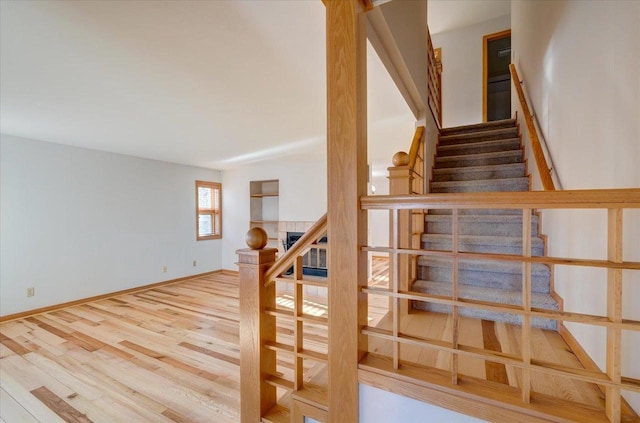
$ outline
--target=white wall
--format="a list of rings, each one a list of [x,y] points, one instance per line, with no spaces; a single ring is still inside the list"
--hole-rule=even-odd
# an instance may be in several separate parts
[[[319,154],[315,157],[290,157],[283,159],[266,161],[261,163],[255,163],[249,166],[223,171],[223,209],[229,212],[224,215],[223,228],[222,265],[224,269],[237,270],[237,260],[236,249],[247,248],[245,241],[245,234],[249,227],[250,216],[249,183],[253,180],[279,179],[279,221],[315,221],[327,212],[327,182],[326,155]]]
[[[443,66],[442,83],[443,126],[448,127],[482,122],[482,96],[483,36],[511,28],[511,22],[509,14],[485,22],[432,35],[433,48],[442,48],[442,62]]]
[[[485,421],[472,417],[468,416],[389,392],[366,385],[359,384],[359,423],[370,423],[431,422],[438,423],[442,422],[453,423],[479,423]]]
[[[380,5],[379,9],[383,16],[396,44],[412,80],[416,83],[417,91],[425,108],[428,103],[428,86],[419,82],[427,81],[428,64],[427,53],[427,41],[426,37],[427,29],[427,0],[422,1],[400,2],[390,2]]]
[[[219,171],[185,166],[19,138],[2,134],[0,138],[1,187],[0,292],[0,314],[6,315],[185,276],[220,269],[220,240],[196,241],[195,226],[195,179],[220,181]],[[26,298],[26,287],[35,287],[35,297]],[[192,266],[192,260],[197,260],[197,267]],[[168,272],[161,272],[166,264]]]
[[[637,45],[640,40],[640,2],[542,2],[512,1],[512,59],[517,65],[545,135],[564,189],[617,188],[640,187],[640,56]],[[544,212],[543,217],[543,231],[549,235],[549,255],[606,259],[606,212],[583,211],[579,212]],[[557,291],[565,299],[565,310],[605,314],[606,271],[556,265],[555,282]],[[600,367],[604,368],[606,348],[605,331],[575,324],[566,324]],[[640,271],[624,273],[623,306],[625,318],[640,319]],[[640,261],[640,212],[625,212],[624,259]],[[623,374],[640,379],[640,362],[636,359],[640,347],[640,333],[631,331],[623,337]],[[636,410],[640,410],[640,394],[627,395]],[[529,170],[536,175],[534,161],[529,158]],[[540,189],[540,181],[536,176],[533,187]]]

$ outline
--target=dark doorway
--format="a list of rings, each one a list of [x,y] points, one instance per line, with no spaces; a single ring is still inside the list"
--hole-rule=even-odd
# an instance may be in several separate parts
[[[488,35],[484,37],[484,46],[483,51],[484,55],[483,88],[483,117],[485,121],[492,121],[504,119],[509,119],[511,116],[511,85],[509,67],[511,59],[511,31],[508,30],[497,33]]]

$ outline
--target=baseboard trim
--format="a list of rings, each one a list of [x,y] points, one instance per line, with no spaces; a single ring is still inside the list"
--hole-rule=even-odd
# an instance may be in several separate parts
[[[227,275],[234,276],[238,276],[240,271],[228,269],[222,269],[216,272],[218,272]]]
[[[152,289],[160,286],[172,284],[186,280],[205,276],[217,273],[225,273],[225,270],[218,270],[192,275],[146,285],[113,292],[67,302],[12,314],[4,316],[0,316],[0,323],[12,320],[23,318],[29,316],[83,304],[125,294]]]

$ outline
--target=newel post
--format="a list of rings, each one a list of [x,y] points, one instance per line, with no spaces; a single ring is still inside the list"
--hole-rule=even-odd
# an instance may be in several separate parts
[[[276,388],[266,383],[267,375],[276,373],[276,352],[264,349],[264,343],[268,341],[276,342],[275,316],[266,315],[263,311],[268,308],[275,308],[275,282],[265,287],[265,273],[275,262],[277,248],[264,248],[267,242],[267,233],[261,228],[253,228],[247,232],[246,241],[250,248],[237,250],[238,258],[240,293],[240,364],[241,423],[253,423],[261,421],[261,416],[276,404]]]
[[[388,168],[389,189],[390,195],[408,195],[412,193],[413,171],[409,165],[409,155],[402,151],[395,154],[392,161],[394,166]],[[399,210],[397,213],[397,222],[393,222],[393,215],[394,211],[390,211],[390,224],[389,233],[390,235],[389,246],[393,248],[411,248],[412,227],[411,222],[411,210]],[[410,256],[406,254],[397,255],[393,253],[390,259],[390,269],[391,281],[396,281],[398,290],[403,291],[408,291],[411,276],[410,265]],[[407,314],[409,310],[409,300],[398,300],[398,312],[399,316],[403,316]],[[393,309],[392,304],[390,304],[390,309]]]

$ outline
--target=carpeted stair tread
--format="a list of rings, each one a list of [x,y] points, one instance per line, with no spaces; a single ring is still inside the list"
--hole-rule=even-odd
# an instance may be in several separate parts
[[[481,179],[501,179],[522,177],[526,176],[526,164],[522,162],[520,163],[504,164],[484,166],[476,166],[458,167],[434,169],[433,174],[433,182],[462,181],[467,181]]]
[[[522,211],[519,209],[459,209],[458,211],[459,215],[522,215]],[[451,215],[452,213],[450,209],[430,209],[428,213],[430,215]]]
[[[521,148],[517,149],[497,152],[484,153],[469,155],[446,156],[442,157],[436,157],[434,165],[436,169],[461,167],[470,166],[483,166],[505,164],[519,163],[523,161],[523,152]]]
[[[495,271],[517,275],[521,277],[522,273],[522,264],[518,262],[489,260],[458,259],[458,268],[461,270],[469,270],[482,272]],[[451,259],[436,257],[420,256],[417,263],[422,266],[441,267],[446,267],[450,268],[452,263]],[[538,263],[532,263],[531,270],[532,276],[550,276],[550,270],[548,266]]]
[[[494,140],[509,138],[514,138],[518,137],[517,128],[515,127],[510,127],[506,128],[492,129],[491,130],[452,135],[441,135],[439,138],[439,145],[441,146],[454,144],[471,143],[475,143],[483,141]]]
[[[479,252],[501,254],[522,254],[522,237],[517,237],[495,236],[473,235],[458,235],[458,251],[463,252]],[[445,234],[434,234],[426,233],[421,235],[422,248],[429,250],[451,251],[452,245],[452,236]],[[531,242],[532,256],[542,256],[544,253],[544,241],[538,237],[532,237]]]
[[[439,146],[437,150],[437,155],[440,157],[460,155],[493,152],[517,149],[521,147],[521,140],[518,138],[509,138],[507,139],[483,141],[475,143],[468,143],[458,144]]]
[[[505,119],[496,121],[486,122],[475,124],[444,128],[441,129],[441,135],[453,135],[471,132],[485,131],[493,129],[513,127],[517,124],[515,119]]]
[[[458,280],[460,285],[466,285],[511,290],[520,290],[522,286],[522,265],[517,262],[460,259],[458,266]],[[417,279],[444,282],[452,282],[452,261],[447,259],[432,257],[422,257],[418,262],[422,264],[418,269]],[[532,263],[531,284],[532,292],[549,293],[550,289],[549,281],[550,275],[550,268],[544,264]]]
[[[522,232],[522,215],[492,215],[482,214],[480,215],[459,215],[458,220],[458,230],[460,235],[479,235],[502,236],[521,236]],[[436,215],[426,214],[425,219],[427,233],[432,234],[451,234],[452,230],[451,223],[452,219],[451,215]],[[531,223],[533,237],[538,235],[538,216],[534,214]]]
[[[518,192],[527,191],[529,187],[529,177],[522,177],[521,178],[491,179],[460,181],[431,182],[431,192],[436,193],[473,192]]]
[[[522,294],[520,290],[509,290],[463,285],[458,285],[458,298],[514,305],[522,305]],[[521,316],[505,313],[499,313],[491,311],[460,307],[459,311],[460,315],[481,319],[499,321],[515,324],[521,324]],[[452,283],[418,280],[413,283],[412,291],[442,296],[451,297],[452,293]],[[533,308],[552,310],[558,310],[557,302],[550,294],[531,293],[531,303]],[[438,312],[451,313],[451,307],[446,305],[415,301],[414,308]],[[556,330],[556,324],[554,320],[535,318],[531,320],[533,326],[552,330]]]

